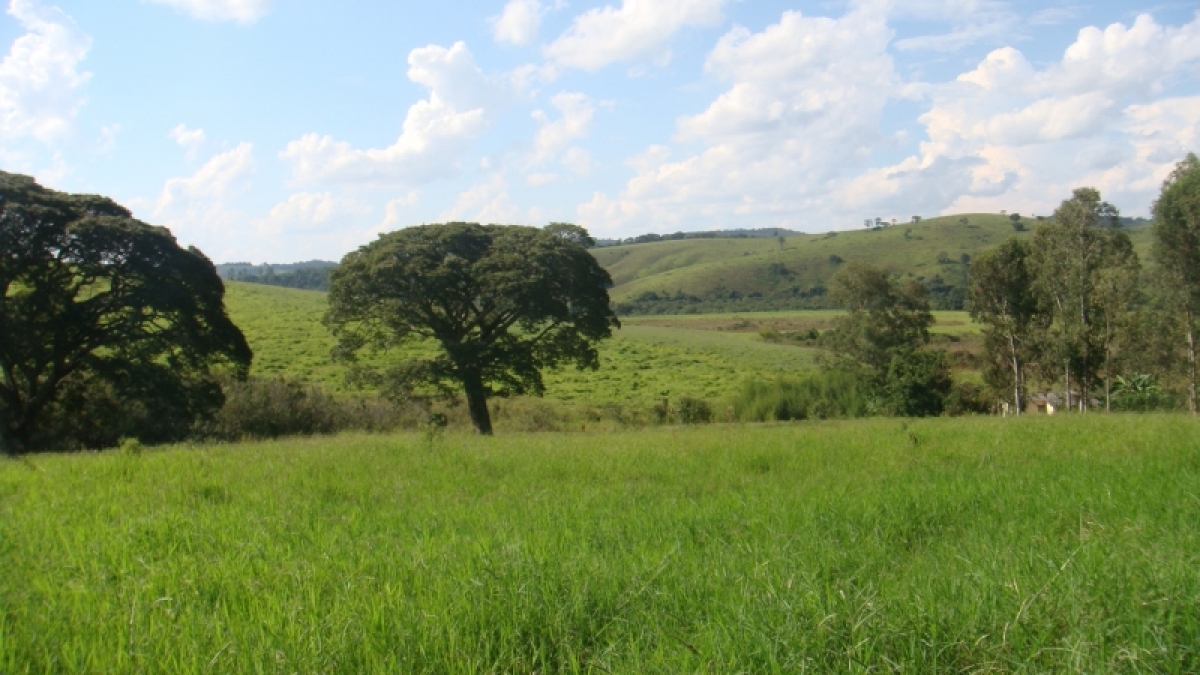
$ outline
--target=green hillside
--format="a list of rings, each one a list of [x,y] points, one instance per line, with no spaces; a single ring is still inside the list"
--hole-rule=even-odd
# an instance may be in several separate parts
[[[975,256],[1013,236],[1030,237],[1038,222],[1026,219],[1024,232],[1015,231],[1009,216],[994,214],[959,214],[877,229],[787,237],[782,244],[777,239],[699,239],[661,242],[594,249],[593,254],[610,273],[616,285],[610,294],[623,313],[674,313],[828,307],[824,292],[827,282],[845,260],[865,262],[927,283],[936,308],[960,308],[966,268],[961,261],[963,255]],[[1149,249],[1149,227],[1141,226],[1127,230],[1143,256]]]

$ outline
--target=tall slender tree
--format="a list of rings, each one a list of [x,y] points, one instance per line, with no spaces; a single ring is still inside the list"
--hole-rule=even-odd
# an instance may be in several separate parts
[[[992,384],[1011,387],[1016,414],[1020,415],[1025,403],[1025,370],[1029,357],[1035,346],[1034,336],[1038,320],[1044,316],[1034,288],[1034,277],[1030,268],[1030,246],[1015,238],[979,255],[971,262],[969,292],[972,318],[983,325],[985,349],[990,357],[989,366],[1004,364],[1003,368],[989,368],[987,373]]]
[[[1183,316],[1183,338],[1186,350],[1189,409],[1193,415],[1197,413],[1197,319],[1200,315],[1200,161],[1194,153],[1190,154],[1179,163],[1164,183],[1161,194],[1152,208],[1155,218],[1153,256],[1164,276],[1168,306]]]

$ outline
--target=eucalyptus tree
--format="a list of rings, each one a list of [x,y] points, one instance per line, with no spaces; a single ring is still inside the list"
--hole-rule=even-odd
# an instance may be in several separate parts
[[[971,317],[983,325],[984,347],[989,358],[985,376],[996,389],[1006,385],[1011,388],[1016,414],[1020,415],[1025,403],[1026,364],[1036,347],[1035,337],[1044,313],[1034,288],[1034,278],[1030,262],[1031,252],[1028,244],[1014,238],[995,248],[978,255],[971,264],[969,291]]]
[[[384,350],[408,342],[425,340],[437,345],[440,353],[434,358],[407,360],[391,370],[414,389],[423,386],[442,392],[452,383],[462,388],[475,429],[483,435],[493,432],[487,398],[515,394],[543,394],[542,370],[571,362],[581,369],[598,367],[597,341],[608,338],[619,323],[609,304],[610,276],[584,247],[594,243],[583,228],[558,222],[542,229],[532,227],[449,223],[415,227],[391,232],[345,256],[331,276],[328,310],[323,320],[338,339],[337,356],[353,361],[361,349]]]
[[[1087,410],[1092,386],[1104,361],[1103,318],[1099,295],[1100,274],[1106,267],[1124,259],[1125,251],[1132,253],[1127,235],[1119,230],[1119,212],[1114,206],[1102,200],[1099,192],[1092,188],[1080,188],[1055,211],[1052,222],[1039,228],[1033,239],[1033,260],[1037,278],[1036,291],[1044,295],[1051,304],[1053,319],[1048,335],[1047,353],[1055,355],[1052,361],[1044,362],[1050,372],[1061,372],[1065,382],[1069,408],[1071,404],[1072,376],[1079,387],[1079,410]]]
[[[81,406],[92,392],[104,390],[118,408],[138,402],[146,412],[144,429],[131,429],[132,434],[160,433],[153,441],[188,433],[190,422],[213,411],[223,400],[209,369],[222,363],[238,375],[247,371],[253,356],[243,336],[224,311],[224,286],[212,263],[197,249],[180,247],[168,230],[137,221],[126,208],[102,196],[68,194],[45,189],[28,177],[0,172],[0,446],[9,454],[41,449],[53,441],[55,430],[41,427],[46,414],[66,389],[73,389]],[[172,417],[174,427],[162,430],[162,417]]]
[[[1164,184],[1160,196],[1152,206],[1155,219],[1153,256],[1165,281],[1166,298],[1170,307],[1182,315],[1184,339],[1187,357],[1189,409],[1195,415],[1197,411],[1197,348],[1196,343],[1197,319],[1200,315],[1200,161],[1193,152],[1176,166]]]

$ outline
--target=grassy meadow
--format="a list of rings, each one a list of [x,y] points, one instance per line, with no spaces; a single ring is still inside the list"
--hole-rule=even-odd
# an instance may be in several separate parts
[[[357,436],[0,460],[0,671],[128,673],[275,672],[549,673],[800,672],[1195,672],[1200,669],[1200,454],[1195,420],[1185,416],[1112,416],[973,418],[660,428],[607,434]]]
[[[623,317],[621,329],[599,346],[601,366],[598,371],[578,371],[570,367],[546,373],[547,399],[552,404],[620,405],[646,408],[668,397],[692,396],[720,403],[735,395],[746,378],[800,373],[814,368],[818,350],[809,347],[768,342],[758,334],[765,325],[784,331],[830,328],[838,310],[727,314]],[[335,390],[343,389],[344,367],[331,361],[328,354],[335,341],[319,320],[326,308],[325,293],[227,281],[227,304],[231,318],[244,332],[255,354],[253,374],[268,377],[282,376],[306,382],[318,383]],[[962,335],[979,331],[965,312],[934,312],[938,322],[932,332]],[[433,346],[414,345],[399,352],[373,357],[381,365],[409,354],[433,354]]]

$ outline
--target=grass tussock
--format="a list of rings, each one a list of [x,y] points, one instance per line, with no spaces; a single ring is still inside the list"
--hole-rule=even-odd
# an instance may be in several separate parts
[[[1011,419],[875,420],[764,426],[664,427],[618,433],[470,436],[457,433],[360,436],[28,458],[0,462],[0,618],[0,671],[7,672],[814,672],[1196,672],[1200,667],[1200,467],[1195,420],[1181,416],[1073,416]]]

